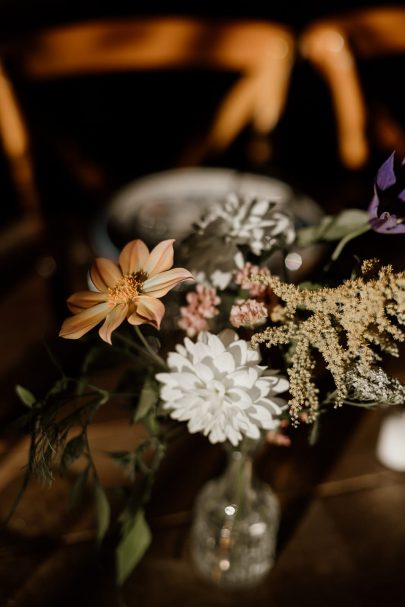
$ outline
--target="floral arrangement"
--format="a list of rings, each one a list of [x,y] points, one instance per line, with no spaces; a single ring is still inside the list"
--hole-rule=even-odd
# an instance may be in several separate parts
[[[61,369],[57,383],[41,399],[19,385],[17,392],[29,410],[24,420],[32,441],[23,489],[33,475],[52,481],[56,470],[63,474],[80,457],[86,462],[72,492],[72,504],[88,484],[93,485],[100,542],[110,527],[110,506],[91,453],[87,432],[100,408],[120,397],[128,404],[130,421],[144,424],[148,435],[133,451],[109,454],[124,467],[130,481],[119,521],[120,539],[117,546],[117,580],[121,584],[146,552],[151,536],[144,514],[156,472],[171,436],[185,422],[190,433],[202,432],[211,443],[227,443],[237,448],[246,440],[257,442],[263,439],[287,445],[286,426],[302,423],[317,425],[321,412],[346,404],[369,406],[403,403],[405,388],[397,379],[388,376],[381,366],[383,355],[398,356],[397,343],[405,340],[405,272],[397,272],[373,259],[354,264],[349,278],[336,285],[330,269],[349,240],[369,230],[390,234],[403,233],[405,216],[404,161],[399,165],[393,153],[377,174],[374,196],[367,212],[356,209],[346,210],[335,216],[324,216],[318,225],[296,230],[292,218],[273,201],[231,193],[222,204],[215,204],[190,231],[190,236],[179,244],[177,254],[187,268],[174,267],[174,240],[165,240],[150,250],[142,240],[133,240],[122,249],[117,264],[107,259],[96,259],[90,270],[91,290],[76,293],[67,300],[72,315],[63,324],[59,335],[68,339],[79,339],[101,323],[98,333],[102,341],[94,346],[90,340],[79,377],[67,377]],[[293,246],[335,241],[335,248],[320,280],[295,284],[285,279],[283,264],[273,263],[276,255],[284,261]],[[110,366],[125,368],[114,390],[102,389],[91,381],[91,372],[104,358]],[[161,298],[171,296],[169,320]],[[166,319],[172,324],[165,330]]]

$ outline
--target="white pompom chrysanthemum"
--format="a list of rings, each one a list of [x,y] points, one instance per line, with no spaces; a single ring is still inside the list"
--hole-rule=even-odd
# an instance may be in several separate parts
[[[278,417],[286,405],[284,400],[275,395],[287,390],[289,385],[287,379],[259,364],[260,360],[259,352],[253,349],[233,331],[225,330],[217,336],[208,332],[201,332],[196,343],[186,338],[183,345],[176,345],[176,352],[169,353],[167,362],[170,372],[156,374],[157,380],[162,383],[160,396],[173,419],[188,422],[188,428],[191,433],[202,432],[213,443],[229,440],[235,447],[244,436],[254,439],[260,438],[260,430],[271,430],[278,426]]]

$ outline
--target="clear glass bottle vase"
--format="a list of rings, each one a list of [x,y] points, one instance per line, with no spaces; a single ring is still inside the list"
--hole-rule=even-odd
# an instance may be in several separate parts
[[[202,577],[224,587],[235,588],[252,586],[260,582],[273,566],[279,519],[279,511],[278,500],[268,485],[258,480],[254,473],[252,462],[252,453],[248,451],[232,451],[225,471],[221,477],[207,483],[197,497],[191,534],[191,553],[195,566]]]

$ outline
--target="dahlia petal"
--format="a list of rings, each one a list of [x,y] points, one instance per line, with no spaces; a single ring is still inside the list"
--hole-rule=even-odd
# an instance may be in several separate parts
[[[139,296],[135,302],[136,308],[135,312],[136,316],[144,319],[143,322],[153,325],[155,328],[159,329],[163,317],[165,313],[165,307],[163,303],[159,300],[152,297],[146,296]],[[131,322],[132,314],[128,320]]]
[[[143,268],[149,256],[149,250],[145,243],[141,240],[137,239],[127,243],[120,253],[119,260],[119,264],[124,275],[135,273]]]
[[[102,320],[106,317],[111,308],[108,303],[104,302],[84,310],[73,316],[66,319],[63,323],[60,331],[59,336],[69,339],[78,339],[98,324]]]
[[[92,291],[81,291],[71,295],[67,300],[67,304],[70,311],[76,314],[82,311],[106,300],[105,292],[103,293]]]
[[[128,313],[128,305],[124,304],[118,304],[110,311],[105,320],[102,326],[99,330],[99,335],[103,340],[111,345],[111,335],[114,330],[124,321]]]
[[[144,317],[139,316],[136,311],[134,311],[127,317],[127,321],[132,325],[137,326],[144,324],[148,324]]]
[[[194,280],[193,275],[187,270],[183,268],[173,268],[173,269],[159,273],[147,279],[143,285],[143,290],[145,294],[156,298],[159,298],[163,296],[175,286],[179,283],[185,280]]]
[[[91,279],[96,288],[100,291],[107,291],[108,288],[113,288],[122,277],[122,274],[118,266],[109,259],[101,258],[97,258],[91,267],[90,274]]]
[[[157,245],[154,248],[151,252],[143,267],[144,271],[151,277],[157,274],[165,271],[172,267],[174,259],[174,252],[173,247],[174,239],[170,239],[161,242]]]

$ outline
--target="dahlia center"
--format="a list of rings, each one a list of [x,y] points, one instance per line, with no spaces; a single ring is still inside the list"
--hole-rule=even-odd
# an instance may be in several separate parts
[[[135,299],[135,298],[143,293],[143,285],[149,274],[140,269],[138,272],[126,275],[121,278],[114,287],[108,288],[109,301],[114,304],[123,303],[129,303]]]

